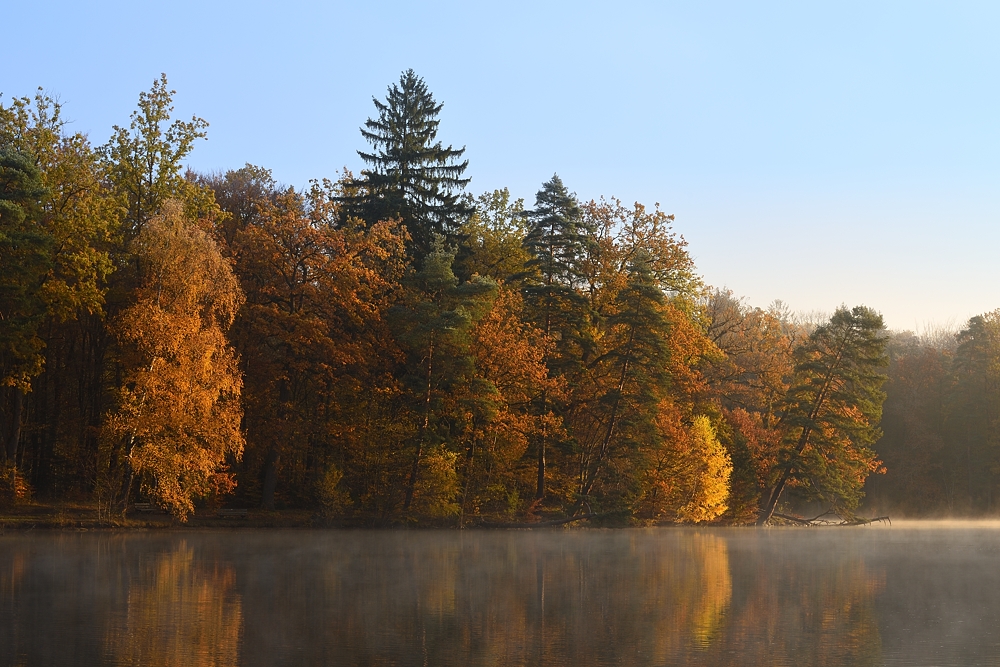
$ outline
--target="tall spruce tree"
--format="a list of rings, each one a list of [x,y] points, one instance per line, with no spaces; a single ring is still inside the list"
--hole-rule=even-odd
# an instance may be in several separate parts
[[[583,217],[576,197],[568,191],[558,175],[554,175],[536,195],[535,209],[527,212],[529,226],[522,245],[531,257],[525,264],[525,279],[524,292],[526,307],[538,326],[548,335],[560,339],[556,359],[551,360],[559,373],[581,356],[583,344],[581,333],[587,310],[586,299],[579,289],[584,283],[581,267],[594,231]]]
[[[421,259],[430,252],[435,234],[453,236],[473,210],[458,196],[471,179],[463,177],[469,161],[460,161],[466,148],[455,149],[436,140],[439,123],[438,116],[444,104],[435,101],[422,78],[409,69],[401,74],[399,83],[390,86],[385,102],[372,98],[378,113],[377,119],[369,118],[361,130],[362,135],[372,146],[372,152],[357,151],[368,167],[361,172],[362,178],[354,182],[357,191],[343,201],[345,215],[361,217],[370,224],[392,218],[401,218],[412,238],[412,249],[416,259]]]

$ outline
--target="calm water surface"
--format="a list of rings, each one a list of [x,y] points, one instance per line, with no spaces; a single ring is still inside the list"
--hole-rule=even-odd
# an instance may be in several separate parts
[[[892,527],[820,529],[755,529],[510,532],[334,531],[246,531],[130,534],[12,533],[0,536],[0,665],[493,665],[1000,665],[1000,523],[897,524]]]

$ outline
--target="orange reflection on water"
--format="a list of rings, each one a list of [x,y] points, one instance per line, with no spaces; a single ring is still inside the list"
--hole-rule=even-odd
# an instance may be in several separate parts
[[[115,664],[152,666],[235,667],[239,662],[239,649],[243,615],[241,597],[235,592],[236,574],[233,565],[223,562],[209,563],[195,559],[194,551],[182,539],[173,550],[153,555],[140,568],[139,579],[129,586],[124,623],[114,623],[108,632],[107,650]]]

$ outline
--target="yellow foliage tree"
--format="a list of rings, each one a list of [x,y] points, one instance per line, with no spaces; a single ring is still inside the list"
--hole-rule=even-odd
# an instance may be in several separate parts
[[[159,216],[151,219],[131,245],[142,275],[134,304],[122,313],[116,328],[127,370],[120,388],[120,408],[108,421],[109,431],[127,462],[126,494],[135,476],[152,499],[183,521],[193,510],[193,498],[233,486],[225,470],[226,456],[241,457],[244,443],[240,428],[242,379],[225,335],[244,299],[229,265],[210,238],[184,217],[181,203],[168,200]]]
[[[422,457],[421,473],[416,482],[413,499],[413,508],[417,514],[435,518],[452,516],[459,513],[460,508],[456,500],[459,493],[459,483],[456,468],[457,454],[448,450],[442,445],[436,445]]]
[[[643,493],[638,506],[638,515],[648,520],[698,523],[717,519],[727,510],[730,493],[730,480],[733,468],[730,456],[718,438],[710,419],[704,415],[697,415],[687,424],[681,407],[669,400],[663,400],[657,408],[656,428],[664,445],[647,454],[653,463],[645,474]]]
[[[715,430],[707,416],[699,415],[694,418],[690,431],[690,452],[685,461],[681,471],[681,491],[687,498],[687,502],[677,512],[678,518],[683,521],[696,523],[715,519],[726,511],[732,465],[729,455],[718,439]]]

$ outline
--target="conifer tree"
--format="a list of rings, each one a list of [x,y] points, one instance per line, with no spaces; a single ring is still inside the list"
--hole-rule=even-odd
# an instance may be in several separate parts
[[[878,426],[885,397],[882,386],[887,378],[884,369],[888,364],[885,329],[881,315],[867,307],[859,306],[852,309],[839,308],[827,323],[817,328],[795,352],[796,363],[793,380],[785,400],[782,422],[786,435],[771,488],[765,497],[757,523],[762,526],[770,520],[785,487],[793,480],[809,499],[826,501],[834,511],[851,512],[861,499],[863,483],[869,474],[882,466],[871,448],[881,435]]]
[[[581,263],[590,237],[575,195],[571,194],[556,174],[537,192],[535,208],[528,212],[529,228],[523,243],[531,258],[525,264],[525,283],[524,292],[526,308],[538,328],[548,337],[559,339],[554,355],[547,355],[545,362],[556,375],[564,375],[584,357],[585,342],[583,335],[588,303],[577,288],[581,281]],[[536,499],[545,497],[546,436],[543,432],[537,447]],[[540,414],[549,411],[547,395],[540,396]]]
[[[40,171],[25,154],[0,146],[0,264],[4,268],[0,277],[0,413],[8,418],[0,420],[0,465],[8,459],[12,464],[20,434],[24,394],[30,390],[30,381],[41,371],[43,344],[38,329],[46,313],[45,302],[40,292],[51,267],[53,239],[38,229],[39,202],[45,193]]]
[[[418,500],[417,496],[431,496],[434,500],[418,502],[425,513],[457,513],[459,507],[453,504],[458,487],[440,483],[438,488],[420,482],[428,456],[436,456],[440,467],[441,457],[449,458],[450,473],[440,478],[454,479],[454,454],[440,446],[450,444],[455,410],[453,404],[456,397],[469,394],[467,387],[474,379],[475,361],[470,348],[469,332],[473,325],[490,310],[497,293],[497,284],[490,279],[478,277],[460,285],[453,271],[454,252],[444,247],[443,237],[437,236],[420,272],[415,275],[415,288],[411,302],[394,307],[393,313],[399,341],[409,357],[409,371],[404,379],[410,390],[419,420],[403,506],[404,513]]]
[[[430,252],[435,234],[452,235],[472,212],[472,208],[460,200],[459,193],[471,180],[463,177],[469,161],[459,162],[466,148],[455,149],[436,140],[440,121],[438,117],[443,105],[435,101],[423,79],[410,68],[401,74],[399,84],[390,85],[385,102],[372,98],[378,113],[377,118],[369,118],[361,130],[362,135],[372,146],[372,152],[357,151],[368,167],[361,172],[362,178],[355,182],[356,193],[343,199],[345,215],[361,217],[370,224],[392,218],[400,218],[412,237],[412,251],[418,260]]]
[[[599,400],[602,426],[599,437],[592,445],[582,447],[581,458],[580,491],[581,499],[589,496],[599,478],[601,471],[621,438],[622,421],[631,422],[633,429],[643,432],[640,438],[648,438],[655,413],[654,409],[668,380],[667,369],[670,349],[667,343],[670,333],[669,323],[663,313],[666,297],[656,283],[648,254],[640,251],[630,264],[627,286],[617,296],[618,311],[610,317],[608,335],[613,345],[595,361],[606,364],[614,380]]]

